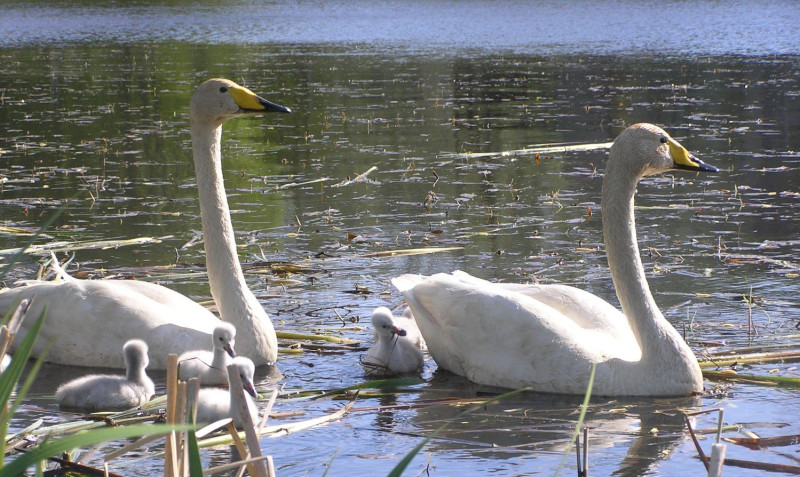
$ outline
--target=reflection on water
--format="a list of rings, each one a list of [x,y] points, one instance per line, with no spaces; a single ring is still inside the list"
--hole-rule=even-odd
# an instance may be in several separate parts
[[[555,468],[564,464],[565,454],[570,464],[574,461],[574,449],[567,450],[573,430],[569,424],[575,421],[583,398],[579,396],[524,394],[482,408],[470,413],[468,418],[462,415],[463,408],[447,407],[430,407],[417,409],[414,421],[422,428],[433,432],[446,423],[451,423],[446,430],[440,432],[427,448],[441,454],[461,454],[475,458],[512,461],[520,474],[539,468]],[[699,397],[678,399],[639,400],[635,399],[593,400],[584,422],[588,431],[591,460],[626,448],[617,468],[603,468],[600,474],[645,475],[684,441],[684,419],[678,409],[701,405]],[[472,389],[480,395],[492,394],[491,390],[464,382],[462,378],[443,374],[435,376],[434,385],[419,394],[419,400],[434,400],[448,396],[449,388]],[[541,467],[543,460],[549,462]]]
[[[745,11],[755,28],[717,29],[719,39],[676,34],[664,48],[692,51],[693,55],[589,55],[616,51],[613,40],[585,41],[573,31],[550,22],[507,22],[512,7],[521,21],[529,3],[493,2],[490,16],[482,3],[447,4],[429,15],[414,15],[415,30],[401,42],[392,28],[363,28],[410,15],[391,1],[339,5],[339,15],[365,5],[338,42],[317,43],[326,30],[305,27],[327,13],[333,27],[343,21],[328,3],[269,4],[283,15],[245,40],[209,32],[224,18],[215,2],[202,2],[189,13],[182,2],[136,3],[129,10],[78,2],[68,11],[11,2],[0,21],[4,48],[0,57],[0,225],[34,229],[61,206],[65,212],[39,242],[160,237],[160,243],[106,250],[79,250],[72,271],[99,277],[117,274],[158,281],[199,299],[208,298],[186,114],[191,89],[209,76],[228,76],[293,109],[293,115],[227,122],[223,149],[226,183],[250,284],[281,331],[327,331],[366,341],[372,334],[363,327],[374,306],[401,304],[387,279],[408,271],[428,273],[459,268],[491,280],[574,284],[616,303],[602,247],[599,198],[605,155],[602,151],[535,156],[477,157],[462,153],[510,151],[548,142],[589,143],[611,141],[625,125],[640,121],[661,123],[683,144],[723,172],[710,177],[676,173],[647,179],[639,186],[637,225],[648,277],[659,305],[696,350],[782,343],[796,326],[798,283],[800,79],[797,56],[736,56],[731,53],[786,52],[783,39],[797,29],[790,5],[778,13],[683,2],[659,3],[659,16],[701,6],[712,23]],[[674,408],[726,406],[730,423],[745,422],[764,435],[800,433],[795,421],[778,430],[753,422],[784,423],[786,406],[798,407],[797,393],[740,385],[697,402],[595,400],[590,411],[590,465],[601,475],[683,474],[699,469]],[[415,474],[431,463],[443,476],[482,470],[497,475],[552,473],[572,432],[580,399],[527,394],[459,418],[411,463]],[[353,413],[339,423],[263,443],[286,475],[343,475],[354,469],[383,476],[405,453],[463,408],[433,407]],[[364,381],[356,352],[280,356],[286,388],[336,388]],[[418,403],[433,396],[473,397],[483,389],[437,371],[429,361],[423,384],[395,397],[359,399],[358,407]],[[73,418],[57,412],[51,396],[57,385],[87,370],[46,368],[14,426],[18,428],[41,416],[48,425]],[[424,256],[377,258],[362,255],[387,250],[431,246],[461,246],[459,251]],[[262,258],[312,265],[316,273],[284,278],[264,269]],[[318,402],[278,402],[279,411],[301,410],[307,419],[343,405],[324,399]],[[646,48],[671,29],[648,28],[639,37],[626,34],[623,27],[603,30]],[[599,21],[621,7],[652,19],[639,3],[614,2],[613,7],[581,10]],[[33,277],[38,258],[26,256],[6,281]],[[126,473],[158,475],[158,462],[118,464]],[[729,446],[728,454],[738,458],[780,461],[778,453],[751,454]],[[762,14],[783,33],[753,38]],[[2,231],[0,250],[21,246],[27,237]],[[337,188],[334,184],[378,166],[364,182]],[[420,26],[452,11],[462,15],[438,28]],[[172,27],[142,31],[136,18]],[[539,7],[555,16],[561,4],[538,2]],[[26,28],[59,16],[55,28]],[[747,317],[752,316],[760,334],[747,335]],[[205,458],[227,462],[227,448]],[[235,19],[245,8],[235,2],[230,12]],[[433,34],[452,43],[442,50]],[[712,418],[702,417],[697,426],[711,427]],[[328,178],[304,187],[284,186]],[[725,43],[724,56],[709,55]],[[782,373],[790,373],[790,365],[774,365]],[[474,28],[460,27],[467,14]],[[752,308],[741,296],[755,295]],[[434,7],[416,4],[418,14]],[[541,45],[528,39],[537,30]],[[574,457],[564,464],[574,472]]]

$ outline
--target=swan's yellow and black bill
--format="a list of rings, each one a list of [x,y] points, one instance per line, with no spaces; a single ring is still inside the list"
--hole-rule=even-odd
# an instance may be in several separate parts
[[[671,138],[668,138],[668,144],[675,168],[684,170],[710,172],[718,172],[717,168],[705,163],[691,154],[682,146],[677,142]]]
[[[228,88],[228,91],[234,99],[237,105],[241,108],[242,112],[252,113],[261,112],[268,112],[291,113],[291,109],[271,102],[260,97],[247,88],[236,85]]]

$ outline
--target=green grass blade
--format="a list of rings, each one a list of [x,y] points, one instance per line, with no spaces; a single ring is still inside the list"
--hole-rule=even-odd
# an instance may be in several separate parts
[[[566,449],[558,466],[554,475],[558,475],[559,472],[564,465],[568,457],[572,453],[572,448],[579,436],[582,425],[585,419],[586,411],[587,411],[592,392],[596,369],[596,363],[593,363],[592,366],[589,380],[580,412],[574,431],[570,439],[569,444]]]
[[[35,341],[42,327],[46,313],[46,307],[33,324],[26,335],[20,343],[16,350],[9,366],[6,370],[0,377],[0,403],[4,404],[9,402],[12,393],[23,372],[26,363],[30,356]]]
[[[21,387],[18,389],[16,397],[10,407],[9,415],[13,416],[24,400],[34,381],[41,367],[45,361],[45,358],[49,349],[49,345],[47,347],[34,363]]]
[[[17,457],[0,470],[0,477],[16,477],[23,474],[28,468],[52,456],[78,448],[85,447],[113,440],[151,435],[157,435],[166,434],[172,431],[187,431],[193,429],[193,426],[187,425],[175,426],[143,424],[141,425],[127,426],[99,429],[88,432],[83,432],[43,443],[34,449]]]
[[[38,360],[23,386],[12,408],[8,405],[14,389],[22,374],[26,363],[30,356],[34,343],[40,332],[46,313],[46,307],[29,330],[17,349],[8,368],[0,377],[0,405],[2,409],[0,416],[0,435],[4,437],[0,444],[0,456],[5,454],[5,437],[8,431],[8,426],[14,410],[18,407],[32,383],[36,373],[43,362],[43,356]]]
[[[580,433],[580,429],[584,421],[586,413],[588,407],[592,392],[596,369],[596,363],[593,363],[590,376],[589,381],[585,395],[584,400],[581,406],[581,409],[578,420],[576,424],[576,428],[570,440],[571,443],[575,443]]]
[[[191,477],[203,477],[203,471],[201,458],[199,448],[198,441],[194,430],[190,430],[188,433],[188,448],[189,470]]]

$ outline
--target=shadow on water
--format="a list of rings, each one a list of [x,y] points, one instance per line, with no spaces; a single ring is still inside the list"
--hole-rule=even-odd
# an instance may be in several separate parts
[[[521,2],[461,3],[456,20],[437,29],[422,27],[455,8],[449,4],[428,17],[413,11],[413,25],[427,33],[399,41],[386,13],[396,7],[395,19],[412,15],[394,2],[373,2],[356,16],[376,29],[340,28],[345,14],[364,2],[335,7],[313,2],[269,4],[283,18],[248,36],[208,33],[221,21],[216,1],[186,12],[186,4],[138,2],[128,9],[79,2],[68,12],[60,1],[41,6],[11,1],[0,21],[0,126],[0,227],[0,252],[19,246],[55,208],[65,207],[64,215],[39,243],[158,237],[157,242],[131,247],[77,250],[72,272],[86,278],[132,277],[159,282],[199,300],[209,300],[187,123],[188,100],[194,85],[211,76],[228,76],[293,109],[294,114],[262,121],[238,120],[226,124],[223,148],[225,179],[247,279],[280,330],[331,333],[369,343],[369,315],[375,306],[401,307],[401,299],[388,280],[404,272],[431,273],[459,268],[489,280],[572,284],[616,303],[602,244],[599,198],[605,151],[479,156],[467,154],[517,150],[548,143],[598,143],[612,140],[627,125],[641,121],[662,124],[691,151],[723,172],[712,177],[678,173],[649,178],[638,186],[637,223],[643,262],[657,303],[698,353],[757,345],[796,344],[798,279],[800,104],[795,6],[721,9],[715,2],[659,5],[673,14],[691,6],[719,24],[731,15],[748,16],[729,25],[740,36],[691,37],[664,44],[664,54],[653,53],[668,28],[636,29],[646,35],[636,45],[620,26],[621,54],[607,37],[585,43],[570,25],[541,23],[541,43],[528,39],[534,29],[521,20],[497,33],[514,11],[519,19],[537,8]],[[465,416],[450,406],[354,412],[338,423],[262,442],[281,473],[295,475],[344,475],[356,468],[365,475],[384,475],[426,435],[451,420],[450,429],[429,443],[409,468],[422,474],[429,465],[442,474],[528,475],[555,472],[576,420],[580,398],[527,394]],[[706,382],[715,393],[697,400],[593,400],[587,419],[590,429],[590,465],[601,475],[674,475],[699,472],[700,466],[676,408],[726,407],[726,421],[766,436],[800,434],[800,424],[785,414],[800,405],[796,391]],[[279,367],[286,389],[333,389],[365,382],[356,352],[321,353],[281,354]],[[357,407],[417,403],[443,397],[471,398],[486,390],[435,369],[429,360],[422,384],[404,392],[358,399]],[[18,429],[41,417],[49,425],[73,419],[50,399],[57,385],[87,369],[47,366],[14,424]],[[278,400],[276,408],[287,422],[327,414],[344,402],[327,398],[311,401]],[[159,460],[146,457],[116,464],[123,474],[160,475]],[[727,454],[736,458],[786,463],[785,449],[752,452],[730,445]],[[438,245],[461,249],[420,256],[375,257],[376,252]],[[628,6],[650,19],[654,12],[631,2],[613,2],[613,7],[582,10],[595,21]],[[33,278],[39,257],[28,256],[6,280]],[[279,261],[312,266],[314,273],[281,274],[266,266]],[[754,373],[796,374],[792,363],[745,368]],[[230,460],[225,448],[204,453],[204,465]],[[562,4],[541,2],[541,13],[557,16]],[[253,14],[241,3],[233,3],[232,18]],[[320,41],[334,27],[344,32],[341,41]],[[374,167],[365,181],[334,187]],[[168,27],[144,32],[137,18]],[[276,381],[259,369],[258,384],[265,388]],[[562,475],[574,474],[574,455],[568,456]],[[330,22],[315,31],[314,17],[327,14]],[[785,33],[763,34],[763,20]],[[700,416],[697,427],[713,427],[713,418]],[[164,391],[164,375],[155,375],[158,389]],[[42,27],[58,16],[60,28]],[[192,19],[197,28],[181,30]],[[751,317],[758,334],[748,331]]]

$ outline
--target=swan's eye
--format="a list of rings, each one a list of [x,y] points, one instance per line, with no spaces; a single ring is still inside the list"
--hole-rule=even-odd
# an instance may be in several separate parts
[[[662,136],[660,139],[660,142],[663,144],[667,143],[667,138]]]
[[[223,86],[221,87],[220,87],[219,91],[222,93],[224,93],[228,91],[228,88]]]

